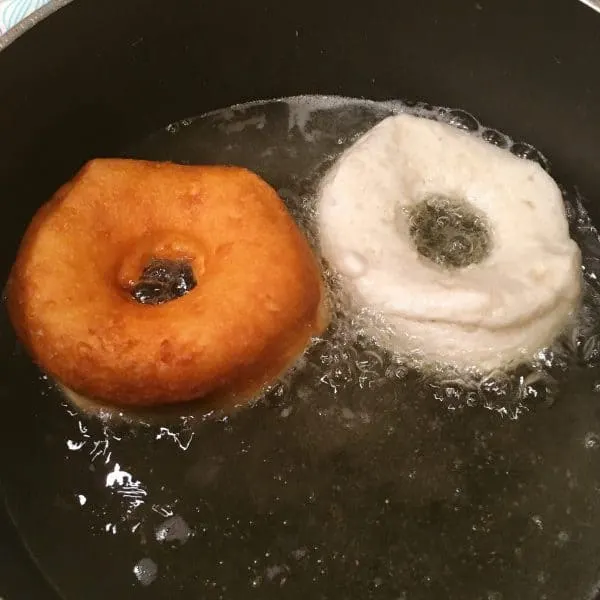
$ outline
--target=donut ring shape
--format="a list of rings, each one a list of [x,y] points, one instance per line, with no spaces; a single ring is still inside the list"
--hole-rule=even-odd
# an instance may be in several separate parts
[[[258,176],[242,168],[219,166],[188,166],[132,160],[102,159],[91,161],[36,213],[23,239],[7,285],[8,312],[18,335],[40,367],[72,392],[85,398],[118,405],[154,406],[210,397],[244,397],[275,377],[302,351],[312,336],[323,327],[321,276],[310,247],[275,191]],[[188,261],[196,276],[198,285],[183,297],[154,307],[133,300],[130,291],[144,266],[152,258]]]
[[[446,124],[402,113],[381,121],[343,154],[323,180],[319,197],[319,225],[323,255],[342,277],[356,305],[381,315],[385,327],[372,327],[375,338],[388,349],[422,361],[490,369],[530,359],[534,353],[553,341],[577,309],[581,288],[581,256],[578,246],[570,237],[561,193],[555,182],[537,163],[519,158],[475,136]],[[490,252],[481,262],[458,269],[446,269],[419,254],[409,232],[409,211],[425,198],[440,195],[464,200],[485,217],[491,240]]]

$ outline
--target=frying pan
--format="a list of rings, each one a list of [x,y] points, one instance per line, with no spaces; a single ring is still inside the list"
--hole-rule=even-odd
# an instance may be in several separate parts
[[[365,458],[357,430],[332,430],[334,441],[325,452],[298,439],[309,434],[316,421],[307,420],[299,434],[291,424],[273,434],[272,406],[246,410],[239,424],[209,423],[185,450],[155,451],[156,430],[137,432],[135,444],[124,450],[117,465],[105,452],[100,463],[81,463],[64,449],[74,422],[83,436],[99,425],[92,420],[65,421],[55,417],[61,401],[17,347],[8,327],[1,327],[0,394],[3,403],[1,480],[9,508],[0,521],[0,596],[6,600],[125,598],[263,598],[312,596],[316,598],[592,600],[600,595],[600,457],[595,454],[600,415],[593,393],[600,375],[597,367],[576,370],[556,406],[501,425],[490,412],[449,411],[437,405],[417,410],[419,398],[403,398],[401,412],[383,416],[404,429],[400,448],[372,438],[373,456]],[[486,124],[533,144],[551,160],[553,177],[579,193],[593,221],[599,222],[600,83],[595,62],[600,53],[600,15],[575,0],[423,0],[419,2],[308,0],[304,3],[173,0],[163,3],[134,0],[55,0],[0,40],[0,182],[4,203],[0,240],[0,279],[5,280],[26,224],[39,206],[90,157],[127,154],[186,159],[162,134],[141,146],[140,140],[174,122],[238,103],[310,93],[377,99],[406,99],[468,110]],[[102,516],[92,506],[101,464],[109,465],[110,480],[126,479],[130,493],[139,481],[132,469],[141,462],[140,470],[157,484],[157,499],[137,533],[118,531],[108,503]],[[469,480],[472,494],[462,501],[449,501],[450,470],[477,456],[480,475]],[[173,488],[192,471],[196,482],[172,507],[160,494],[160,477]],[[413,448],[421,487],[403,478]],[[375,476],[386,462],[397,464],[398,480]]]

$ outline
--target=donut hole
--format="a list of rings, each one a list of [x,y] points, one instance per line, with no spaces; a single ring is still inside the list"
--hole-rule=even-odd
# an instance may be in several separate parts
[[[196,287],[197,283],[190,261],[182,260],[160,259],[154,258],[143,269],[138,281],[131,287],[131,294],[134,299],[141,304],[159,305],[176,299],[186,294]]]
[[[410,236],[417,250],[422,256],[447,269],[458,269],[482,262],[489,254],[491,246],[491,237],[484,217],[468,202],[434,194],[422,200],[409,210],[409,228]]]

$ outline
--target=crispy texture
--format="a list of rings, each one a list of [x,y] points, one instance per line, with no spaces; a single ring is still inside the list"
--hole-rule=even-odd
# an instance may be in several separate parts
[[[325,325],[322,312],[322,284],[319,269],[310,247],[274,190],[256,175],[242,168],[218,166],[191,166],[118,159],[92,160],[39,210],[28,227],[9,278],[7,290],[9,313],[17,334],[42,369],[79,395],[116,405],[155,406],[216,396],[249,395],[280,373]],[[141,305],[131,298],[129,289],[150,257],[189,259],[199,284],[185,296],[158,306]]]

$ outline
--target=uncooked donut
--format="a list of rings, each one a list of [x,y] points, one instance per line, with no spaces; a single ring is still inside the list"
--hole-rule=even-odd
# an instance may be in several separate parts
[[[418,361],[490,369],[531,359],[534,353],[553,341],[577,310],[581,287],[580,250],[570,237],[561,193],[554,180],[535,162],[523,160],[451,125],[405,114],[389,117],[369,131],[343,154],[322,182],[319,200],[319,225],[323,255],[340,274],[358,308],[365,308],[381,316],[386,327],[372,327],[374,337],[389,350]],[[422,254],[415,241],[416,212],[441,201],[464,206],[480,234],[479,256],[469,264],[444,264]],[[461,239],[468,248],[473,240]]]

